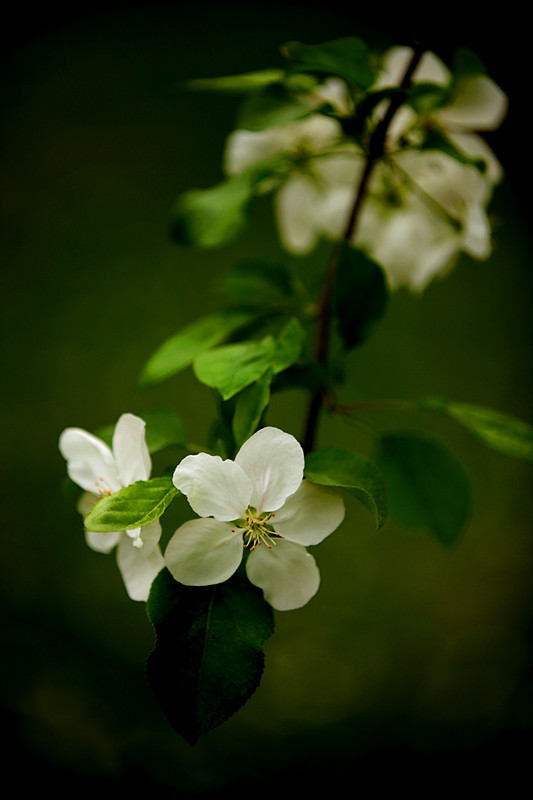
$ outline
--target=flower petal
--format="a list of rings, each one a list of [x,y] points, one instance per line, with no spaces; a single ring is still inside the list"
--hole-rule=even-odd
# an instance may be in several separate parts
[[[508,103],[508,98],[501,88],[490,78],[484,75],[479,75],[459,82],[459,91],[451,104],[440,111],[436,115],[441,123],[452,126],[459,126],[467,130],[493,130],[499,127],[507,113]]]
[[[165,552],[165,563],[175,579],[184,585],[199,586],[217,584],[227,580],[237,569],[242,559],[243,551],[243,540],[240,531],[233,532],[230,525],[211,519],[196,519],[184,523],[175,533],[169,542]]]
[[[212,516],[217,520],[225,522],[241,518],[245,513],[247,506],[251,501],[253,487],[251,481],[240,466],[229,460],[223,460],[218,456],[213,456],[203,453],[185,457],[176,468],[173,477],[174,484],[187,498],[191,507],[199,516],[206,517]]]
[[[271,549],[261,546],[257,547],[250,555],[247,561],[246,570],[249,580],[263,590],[265,600],[274,608],[281,611],[295,609],[304,606],[318,590],[320,581],[320,575],[314,559],[301,545],[283,540],[278,540],[275,547]]]
[[[260,512],[276,510],[280,508],[288,497],[296,492],[303,478],[304,458],[302,447],[294,436],[273,427],[265,427],[257,432],[244,443],[237,454],[235,461],[253,482],[252,498],[249,502]]]
[[[340,525],[344,518],[345,512],[344,503],[339,493],[329,488],[318,486],[305,479],[296,493],[289,498],[284,505],[275,515],[272,524],[277,532],[290,541],[305,545],[314,545],[322,541]]]
[[[151,523],[145,526],[140,529],[140,538],[142,542],[142,553],[145,559],[154,551],[160,539],[162,532],[161,524],[158,518]]]
[[[124,532],[121,536],[117,552],[117,563],[130,598],[137,601],[146,601],[150,591],[151,584],[158,573],[164,568],[165,564],[159,548],[155,549],[145,558],[142,548],[136,548],[129,537]]]
[[[145,422],[134,414],[126,413],[121,415],[115,427],[113,438],[113,450],[120,478],[124,487],[138,480],[148,480],[151,470],[151,460],[145,440]]]
[[[118,491],[122,487],[113,455],[108,446],[99,438],[80,428],[67,428],[62,433],[59,440],[59,450],[67,462],[67,473],[72,480],[82,488],[95,494],[100,494]]]
[[[87,545],[92,549],[98,552],[104,553],[108,553],[118,544],[121,535],[121,531],[109,532],[99,532],[85,531],[85,537]]]

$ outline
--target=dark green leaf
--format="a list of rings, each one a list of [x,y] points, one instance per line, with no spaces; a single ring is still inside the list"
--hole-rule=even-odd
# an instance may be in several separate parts
[[[388,298],[388,290],[386,281],[382,268],[361,250],[344,243],[337,269],[334,291],[333,302],[339,333],[345,345],[349,349],[361,344],[367,339],[377,322],[386,310]]]
[[[378,527],[382,527],[387,515],[387,505],[385,485],[381,472],[375,464],[360,454],[336,447],[329,447],[313,451],[306,456],[305,467],[305,476],[314,483],[327,486],[345,488],[359,500],[369,510],[375,515]]]
[[[272,126],[286,123],[301,119],[313,113],[314,110],[309,104],[297,99],[282,83],[269,85],[248,95],[242,105],[237,116],[236,127],[253,131],[260,131]]]
[[[485,65],[479,57],[472,51],[466,48],[458,48],[454,54],[452,66],[452,70],[454,81],[481,75],[486,75],[487,71]]]
[[[195,744],[201,735],[225,722],[248,701],[260,683],[264,667],[263,645],[272,633],[274,626],[272,608],[264,601],[261,591],[250,584],[240,570],[228,581],[217,586],[189,587],[178,584],[167,570],[163,570],[154,581],[147,604],[147,612],[157,634],[156,645],[147,662],[147,676],[155,697],[174,729],[191,744]]]
[[[138,481],[116,492],[97,501],[85,518],[85,526],[86,530],[98,532],[110,532],[131,529],[147,525],[160,517],[179,491],[174,486],[171,479],[166,476],[145,481]]]
[[[418,113],[429,113],[451,102],[452,98],[452,93],[449,87],[438,84],[426,82],[420,82],[412,85],[408,92],[407,101]]]
[[[220,284],[221,291],[233,302],[245,305],[282,307],[291,304],[295,305],[296,300],[303,292],[303,288],[294,274],[289,268],[282,264],[251,259],[237,262],[223,279]]]
[[[496,451],[512,457],[533,461],[533,427],[520,419],[511,415],[473,404],[453,402],[444,398],[424,398],[419,402],[420,407],[427,410],[437,411],[446,414],[467,428],[487,446]]]
[[[450,545],[456,542],[466,526],[470,511],[470,487],[468,479],[459,461],[439,443],[417,434],[387,434],[382,437],[377,462],[385,479],[390,515],[400,523],[409,527],[428,529],[436,535],[443,544]]]
[[[342,78],[353,87],[359,90],[366,90],[374,80],[374,74],[371,64],[370,52],[365,42],[357,37],[348,37],[337,40],[316,45],[308,45],[297,42],[288,42],[281,47],[282,55],[292,63],[295,72],[312,72],[321,75],[334,75]]]
[[[236,331],[250,322],[254,315],[249,312],[241,310],[224,310],[199,319],[187,326],[164,342],[152,356],[145,366],[140,378],[140,385],[147,386],[159,382],[176,373],[190,364],[198,354],[218,344]]]

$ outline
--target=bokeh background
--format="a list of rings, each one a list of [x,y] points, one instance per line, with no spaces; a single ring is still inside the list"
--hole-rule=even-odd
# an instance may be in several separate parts
[[[227,789],[265,794],[321,788],[408,787],[506,778],[508,790],[523,772],[532,719],[531,658],[532,465],[491,453],[451,421],[422,415],[377,414],[368,420],[379,430],[401,427],[431,432],[455,450],[473,481],[474,506],[469,530],[453,549],[445,549],[429,534],[404,530],[390,522],[377,534],[369,514],[350,498],[343,528],[314,551],[322,573],[322,590],[303,610],[276,615],[276,633],[266,646],[266,670],[260,688],[240,713],[191,748],[174,733],[152,698],[143,671],[154,637],[143,606],[127,599],[114,559],[88,550],[74,502],[63,494],[64,464],[57,450],[58,434],[69,424],[92,430],[114,422],[121,413],[168,406],[182,415],[190,440],[204,442],[215,409],[211,392],[196,383],[190,370],[152,390],[137,390],[139,370],[157,346],[178,328],[220,305],[212,285],[238,258],[252,256],[289,260],[277,244],[269,200],[255,204],[247,234],[225,249],[200,254],[174,245],[167,236],[170,207],[180,191],[218,181],[223,140],[234,124],[235,98],[179,91],[183,79],[241,72],[280,63],[278,44],[293,39],[311,43],[358,34],[374,46],[411,42],[423,20],[411,13],[345,10],[337,3],[215,4],[108,4],[88,9],[17,11],[5,32],[2,65],[2,290],[3,356],[2,647],[0,691],[7,739],[2,752],[19,785],[65,792],[133,790],[154,796],[210,796]],[[475,48],[511,99],[508,120],[490,139],[508,174],[494,197],[495,249],[489,262],[461,259],[455,271],[420,297],[395,293],[385,320],[366,347],[350,357],[346,398],[413,398],[433,394],[488,405],[532,421],[530,175],[524,119],[525,35],[515,19],[464,18],[429,20],[432,46],[445,58],[457,44]],[[274,400],[268,421],[300,436],[303,395],[293,391]],[[325,419],[320,442],[369,450],[372,442],[362,430]],[[329,253],[325,245],[305,261],[293,261],[302,274],[318,273]],[[166,523],[165,537],[189,514],[185,504],[175,503]],[[179,451],[156,457],[155,470],[177,462]]]

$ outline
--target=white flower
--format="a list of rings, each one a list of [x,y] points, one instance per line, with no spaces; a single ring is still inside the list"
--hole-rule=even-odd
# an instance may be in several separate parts
[[[274,126],[261,131],[235,130],[228,136],[224,156],[224,168],[229,177],[238,174],[269,156],[280,153],[287,154],[289,172],[264,184],[263,191],[276,190],[274,203],[281,244],[290,252],[305,254],[313,249],[321,236],[337,237],[339,228],[347,223],[349,200],[363,161],[362,156],[354,145],[346,140],[338,120],[319,114],[313,114],[303,119]],[[316,102],[329,99],[336,103],[340,91],[335,83],[322,91]]]
[[[457,254],[462,251],[477,259],[486,259],[491,253],[491,230],[486,208],[492,192],[492,185],[488,177],[473,166],[463,164],[450,156],[437,151],[407,150],[399,153],[391,162],[381,164],[374,175],[356,234],[354,243],[366,249],[373,258],[383,266],[392,290],[404,285],[415,291],[422,291],[432,279],[450,269]]]
[[[461,77],[453,88],[451,99],[449,103],[432,111],[429,115],[432,123],[442,127],[452,139],[455,133],[474,135],[474,131],[494,130],[500,126],[507,112],[508,98],[492,79],[485,75],[477,74]],[[385,55],[383,68],[375,84],[374,89],[398,85],[413,54],[412,47],[392,47]],[[425,82],[433,83],[443,87],[452,87],[452,75],[444,63],[433,52],[425,52],[422,57],[411,79],[413,84]],[[414,110],[404,107],[401,113],[396,116],[393,126],[396,135],[405,135],[409,126],[417,118]]]
[[[118,419],[113,435],[112,450],[99,438],[80,428],[67,428],[62,432],[59,442],[59,450],[67,462],[67,472],[70,478],[87,493],[83,495],[77,509],[85,516],[95,501],[139,480],[147,480],[150,476],[151,462],[145,439],[145,422],[139,418],[127,412]],[[99,552],[108,553],[117,545],[117,561],[129,596],[134,600],[142,601],[147,599],[152,581],[164,565],[158,544],[161,533],[161,523],[157,520],[144,527],[130,530],[105,533],[86,531],[86,541],[91,548]]]
[[[173,479],[175,486],[186,496],[192,509],[201,517],[182,524],[170,541],[165,552],[166,565],[176,580],[186,585],[200,586],[220,583],[230,578],[240,565],[246,547],[250,551],[245,565],[249,581],[262,589],[266,600],[277,610],[289,610],[304,606],[317,591],[320,579],[316,563],[304,547],[319,543],[337,528],[344,518],[344,505],[340,496],[330,489],[314,485],[303,479],[304,455],[301,446],[293,436],[273,427],[267,427],[260,430],[244,443],[233,462],[203,453],[185,457],[176,468]]]

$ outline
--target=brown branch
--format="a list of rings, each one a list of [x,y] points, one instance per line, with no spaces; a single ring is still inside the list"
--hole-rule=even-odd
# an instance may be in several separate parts
[[[354,200],[342,239],[337,244],[332,253],[327,269],[320,302],[315,350],[316,363],[327,368],[331,327],[331,307],[337,269],[344,243],[353,239],[372,173],[377,163],[384,155],[387,132],[394,116],[405,100],[405,91],[398,91],[392,98],[386,111],[369,138],[364,169],[356,188]],[[312,396],[309,403],[303,441],[304,453],[310,452],[314,447],[320,413],[328,393],[323,389]],[[399,86],[400,90],[407,90],[424,51],[420,43],[416,43],[413,54]]]

